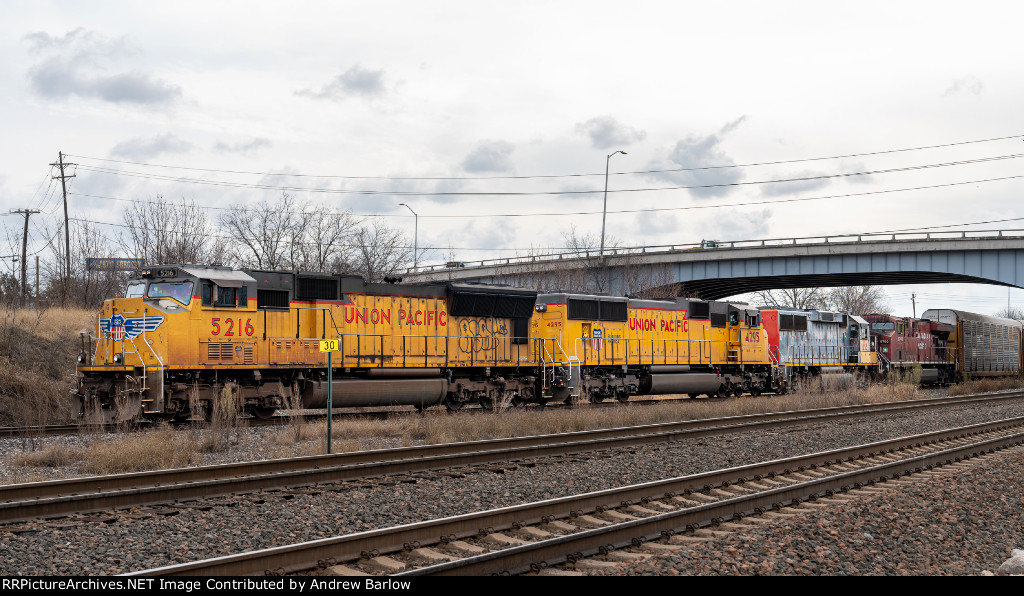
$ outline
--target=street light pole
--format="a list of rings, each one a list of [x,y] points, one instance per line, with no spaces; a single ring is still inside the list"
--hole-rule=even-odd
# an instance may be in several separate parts
[[[414,214],[414,270],[418,268],[418,214],[408,205],[404,203],[400,203],[400,205],[405,206]]]
[[[605,179],[604,202],[602,221],[602,230],[601,237],[600,258],[603,263],[605,240],[605,230],[607,206],[607,194],[609,170],[610,158],[616,154],[620,153],[626,155],[625,151],[618,150],[607,156],[606,161],[606,174]]]

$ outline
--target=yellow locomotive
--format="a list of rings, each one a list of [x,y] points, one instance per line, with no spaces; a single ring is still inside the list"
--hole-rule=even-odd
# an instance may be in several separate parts
[[[472,284],[373,284],[354,276],[248,270],[196,265],[169,265],[140,270],[126,285],[124,297],[105,300],[93,331],[83,335],[76,394],[81,418],[108,422],[147,419],[205,420],[220,396],[228,394],[243,414],[269,418],[280,408],[326,408],[328,359],[319,349],[319,340],[338,340],[339,351],[332,358],[334,407],[447,405],[452,410],[473,402],[491,408],[499,399],[516,405],[553,399],[628,399],[629,395],[675,393],[724,395],[771,390],[774,380],[758,310],[724,302],[639,300],[590,295],[544,294],[517,288]]]
[[[555,398],[576,396],[596,402],[610,397],[625,402],[631,395],[678,394],[724,396],[748,393],[755,395],[774,388],[774,372],[759,311],[742,304],[684,299],[664,300],[646,300],[582,294],[542,294],[537,297],[536,313],[531,324],[532,334],[542,352],[541,362],[557,362],[550,395]]]

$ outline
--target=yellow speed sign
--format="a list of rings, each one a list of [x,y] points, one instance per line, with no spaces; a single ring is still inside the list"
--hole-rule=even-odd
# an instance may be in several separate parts
[[[330,340],[323,340],[319,341],[319,348],[320,352],[331,352],[339,350],[339,340],[335,339]]]

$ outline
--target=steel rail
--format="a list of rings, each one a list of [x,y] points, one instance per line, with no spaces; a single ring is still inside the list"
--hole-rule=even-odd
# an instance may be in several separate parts
[[[368,477],[492,463],[677,441],[683,439],[828,421],[837,418],[894,413],[973,402],[1022,398],[1024,392],[1009,394],[947,398],[752,415],[504,439],[377,450],[189,468],[50,481],[0,486],[0,523],[145,505],[338,482]]]
[[[775,473],[834,465],[874,456],[989,433],[1004,433],[1003,435],[882,464],[716,502],[515,547],[470,558],[397,574],[406,575],[520,573],[541,562],[564,562],[568,553],[596,553],[601,547],[629,545],[634,539],[648,539],[667,531],[783,505],[821,493],[877,481],[891,475],[909,473],[985,450],[1001,448],[1024,442],[1024,417],[1020,417],[744,466],[463,515],[244,553],[132,572],[129,576],[257,575],[291,573],[315,568],[330,560],[339,563],[360,559],[370,552],[388,553],[404,550],[417,543],[432,544],[565,517],[647,499],[662,499],[761,477],[770,477]]]

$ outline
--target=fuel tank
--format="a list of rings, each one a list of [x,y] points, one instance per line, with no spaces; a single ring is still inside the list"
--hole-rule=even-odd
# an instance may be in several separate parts
[[[332,406],[336,408],[343,407],[414,406],[423,408],[439,404],[447,394],[448,382],[440,378],[427,379],[345,379],[333,381],[332,392]],[[301,393],[303,407],[310,409],[326,409],[328,383],[324,381],[310,381],[305,384]]]
[[[711,394],[717,392],[723,383],[721,377],[711,373],[692,373],[688,374],[659,374],[649,375],[641,378],[639,392],[642,395],[667,394]]]

